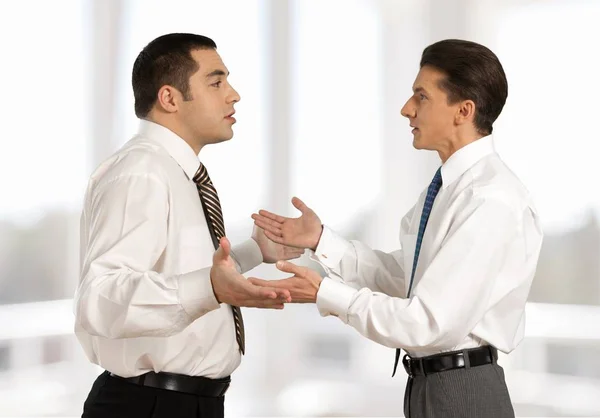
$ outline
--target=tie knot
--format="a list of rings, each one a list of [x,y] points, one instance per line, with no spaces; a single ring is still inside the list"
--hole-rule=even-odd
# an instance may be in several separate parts
[[[201,163],[196,173],[193,178],[193,181],[197,184],[209,184],[210,182],[210,178],[208,174],[208,172],[205,166]]]
[[[436,172],[432,180],[431,184],[441,186],[442,182],[441,170],[441,166]]]

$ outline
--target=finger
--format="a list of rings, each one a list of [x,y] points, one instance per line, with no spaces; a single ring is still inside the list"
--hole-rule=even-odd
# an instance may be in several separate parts
[[[284,239],[280,236],[277,235],[265,229],[264,231],[265,235],[268,238],[272,241],[276,243],[284,245]]]
[[[259,210],[259,215],[260,215],[267,218],[277,222],[279,223],[283,223],[286,219],[285,217],[281,216],[265,210]]]
[[[257,286],[266,287],[271,287],[279,289],[289,289],[291,285],[289,281],[289,277],[287,278],[281,279],[267,280],[254,277],[249,277],[246,281]]]
[[[251,281],[246,280],[246,288],[250,299],[281,299],[285,300],[289,298],[290,295],[288,290],[286,288],[273,286],[261,286],[253,285]]]
[[[287,302],[291,302],[291,295],[289,290],[288,289],[280,288],[273,288],[277,295],[277,299],[281,301]]]
[[[240,306],[249,307],[268,307],[282,305],[288,302],[280,299],[266,299],[256,298],[252,298],[244,301]]]
[[[274,281],[283,283],[277,283],[273,286],[269,287],[269,281],[265,281],[265,284],[258,286],[262,286],[274,289],[277,294],[276,300],[288,303],[292,301],[291,292],[290,294],[289,287],[290,286],[289,282],[286,284],[285,280]],[[271,300],[274,301],[275,299]]]
[[[298,276],[304,277],[305,273],[306,267],[302,267],[292,263],[285,261],[277,261],[276,266],[280,271],[288,273],[291,273]]]
[[[260,289],[265,289],[269,292],[275,292],[277,295],[276,299],[280,302],[290,303],[292,300],[291,295],[289,290],[290,284],[289,280],[284,279],[278,280],[265,280],[252,277],[246,280],[251,284]],[[272,299],[266,299],[269,303],[277,301]],[[256,294],[260,296],[260,290],[255,289]]]
[[[282,235],[281,226],[281,225],[274,223],[274,221],[267,220],[261,219],[255,219],[255,225],[262,229],[266,231],[268,231],[276,235],[280,236]]]
[[[310,209],[302,200],[297,197],[293,197],[292,199],[292,203],[300,212],[304,214],[306,212],[310,210]]]
[[[260,221],[266,224],[272,225],[278,227],[282,227],[284,223],[285,222],[280,222],[274,219],[269,218],[258,214],[252,214],[250,217],[256,221]]]
[[[282,303],[271,304],[265,303],[261,301],[251,301],[248,306],[251,307],[263,309],[275,309],[279,310],[284,309],[284,304]]]
[[[275,280],[266,280],[252,277],[247,279],[247,281],[253,285],[257,286],[266,287],[276,287],[280,286],[279,281]]]
[[[254,298],[264,300],[277,300],[286,302],[290,302],[291,298],[290,291],[281,285],[278,287],[273,286],[265,287],[259,286],[255,286],[254,293]]]

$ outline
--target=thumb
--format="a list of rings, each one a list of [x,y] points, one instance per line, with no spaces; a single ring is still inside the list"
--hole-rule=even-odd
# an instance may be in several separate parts
[[[213,257],[213,263],[221,262],[225,261],[229,258],[231,249],[231,245],[229,241],[226,237],[222,237],[220,241],[220,244],[218,249],[215,253]]]
[[[294,206],[296,208],[302,213],[304,214],[306,212],[310,210],[310,209],[302,200],[297,197],[293,197],[292,199],[292,203]]]
[[[283,272],[290,273],[297,275],[303,276],[303,270],[304,268],[295,264],[285,261],[278,261],[276,264],[277,269],[278,269]]]

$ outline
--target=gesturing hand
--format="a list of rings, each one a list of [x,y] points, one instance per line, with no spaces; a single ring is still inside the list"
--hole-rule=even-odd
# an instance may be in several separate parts
[[[265,210],[260,210],[258,214],[251,215],[256,225],[264,230],[267,237],[276,243],[304,249],[307,248],[315,250],[318,244],[322,231],[322,224],[320,219],[313,210],[307,207],[299,198],[295,197],[292,200],[292,204],[301,212],[301,216],[297,218],[289,218],[278,215]]]
[[[258,245],[261,251],[263,258],[263,262],[268,263],[274,263],[280,260],[288,260],[298,258],[304,253],[304,249],[279,244],[271,240],[265,235],[265,231],[261,228],[255,225],[253,230],[252,237]]]
[[[246,280],[242,275],[237,272],[234,262],[230,255],[231,246],[229,241],[226,237],[221,238],[219,247],[213,256],[213,265],[210,271],[210,277],[214,292],[218,302],[235,306],[279,309],[283,309],[285,303],[291,301],[289,290],[266,286],[257,286]]]
[[[294,276],[285,279],[275,280],[266,280],[255,278],[249,278],[248,281],[255,285],[267,288],[274,288],[282,290],[289,290],[293,303],[315,303],[317,294],[322,280],[323,280],[319,273],[309,268],[296,265],[292,263],[284,261],[279,261],[276,265],[279,270],[285,272],[294,274]]]

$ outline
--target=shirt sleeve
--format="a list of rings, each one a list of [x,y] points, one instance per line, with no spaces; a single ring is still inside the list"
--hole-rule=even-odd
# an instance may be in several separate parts
[[[263,261],[262,253],[257,243],[254,239],[250,238],[242,243],[231,248],[231,255],[236,265],[237,270],[242,274],[247,272],[261,264]]]
[[[86,206],[83,216],[87,218],[88,231],[81,235],[88,241],[81,244],[87,249],[83,256],[82,278],[75,296],[75,307],[76,319],[89,334],[109,338],[126,338],[148,336],[168,336],[178,333],[199,317],[219,307],[210,279],[210,267],[180,275],[164,275],[152,270],[159,261],[167,245],[167,223],[169,210],[167,185],[157,176],[146,174],[120,176],[101,186],[92,196],[90,204]]]
[[[364,336],[383,345],[394,348],[416,349],[427,346],[450,350],[466,337],[482,318],[488,308],[491,293],[497,281],[499,272],[511,241],[518,238],[518,220],[513,210],[501,202],[493,201],[475,202],[475,203],[456,218],[444,242],[416,285],[410,299],[401,299],[365,288],[357,290],[328,278],[324,278],[317,296],[317,306],[322,316],[333,315],[354,328]]]
[[[404,279],[403,254],[402,249],[389,253],[372,249],[360,241],[348,241],[326,226],[324,226],[321,238],[312,259],[321,264],[330,278],[336,281],[345,283],[355,289],[365,288],[399,297],[404,295]]]
[[[312,258],[322,266],[332,280],[345,283],[355,289],[367,288],[374,291],[397,297],[405,297],[406,293],[405,288],[404,254],[403,247],[390,253],[372,249],[360,241],[349,241],[340,236],[331,229],[324,225],[320,240]],[[401,234],[407,230],[414,210],[414,206],[403,218],[401,222]]]

